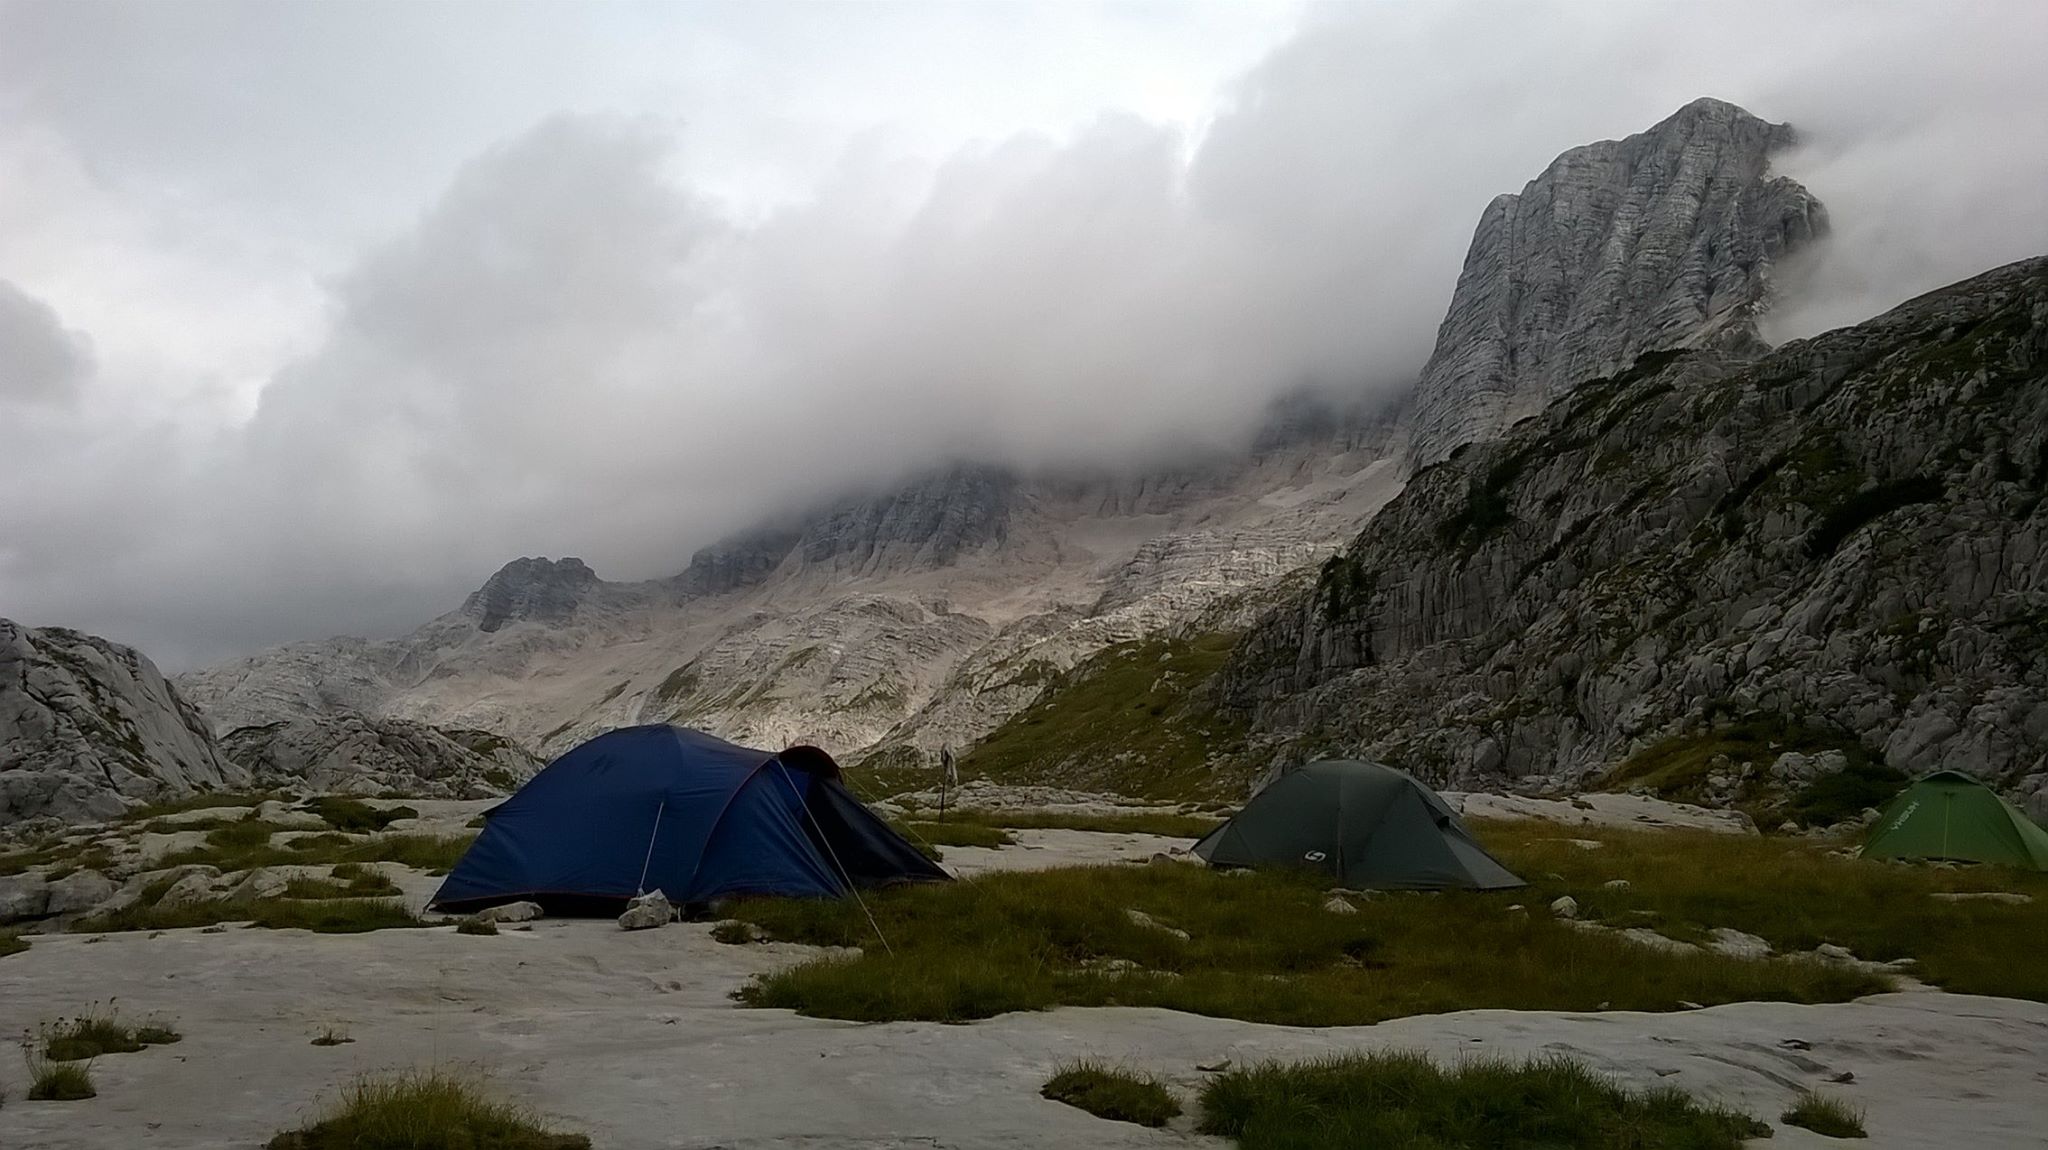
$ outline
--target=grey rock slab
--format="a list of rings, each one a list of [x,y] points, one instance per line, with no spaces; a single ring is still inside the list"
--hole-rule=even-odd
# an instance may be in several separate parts
[[[328,936],[261,930],[47,937],[0,965],[0,1033],[13,1034],[111,995],[126,1012],[171,1014],[187,1038],[181,1048],[102,1061],[100,1099],[84,1108],[11,1104],[0,1109],[0,1145],[65,1150],[188,1150],[261,1145],[362,1070],[452,1064],[485,1068],[494,1087],[613,1150],[892,1146],[917,1136],[961,1150],[1039,1146],[1160,1147],[1179,1136],[1099,1119],[1039,1097],[1042,1082],[1077,1050],[1160,1075],[1185,1091],[1201,1081],[1190,1059],[1239,1065],[1377,1050],[1420,1050],[1446,1062],[1476,1055],[1521,1058],[1566,1052],[1630,1087],[1672,1086],[1770,1119],[1791,1104],[1798,1086],[1852,1067],[1851,1099],[1868,1110],[1869,1150],[1965,1145],[1977,1150],[2034,1150],[2039,1144],[2038,1071],[2048,1063],[2048,1004],[1921,991],[1822,1005],[1747,1003],[1665,1014],[1480,1010],[1441,1013],[1361,1027],[1308,1028],[1261,1025],[1153,1009],[1068,1009],[1013,1014],[971,1024],[837,1022],[738,1006],[727,997],[751,977],[821,953],[796,946],[721,946],[698,924],[627,934],[601,921],[544,920],[499,946],[476,946],[446,930]],[[355,1042],[335,1049],[309,1045],[325,1026],[340,1026]],[[19,1062],[0,1062],[0,1076],[18,1100],[23,1084]],[[1777,1042],[1795,1033],[1813,1050],[1779,1052]]]

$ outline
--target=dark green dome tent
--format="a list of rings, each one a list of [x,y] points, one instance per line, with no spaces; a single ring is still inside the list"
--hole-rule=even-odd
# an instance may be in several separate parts
[[[1434,791],[1402,771],[1375,762],[1327,761],[1308,764],[1267,786],[1232,819],[1201,840],[1193,851],[1215,867],[1304,868],[1324,873],[1344,887],[1433,890],[1452,888],[1495,889],[1523,886],[1522,882],[1477,844],[1450,807]]]
[[[1983,783],[1961,772],[1942,770],[1918,780],[1894,799],[1877,823],[1861,853],[1866,859],[1937,859],[1999,864],[2048,873],[2048,833]]]

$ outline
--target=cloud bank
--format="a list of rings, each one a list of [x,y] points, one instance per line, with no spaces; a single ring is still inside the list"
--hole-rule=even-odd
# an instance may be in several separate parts
[[[962,140],[936,154],[894,147],[887,132],[839,134],[803,194],[736,203],[727,181],[697,179],[695,142],[722,129],[624,100],[571,101],[460,160],[410,220],[369,241],[336,243],[334,216],[295,231],[290,193],[262,199],[154,195],[143,212],[110,144],[47,88],[0,90],[0,205],[0,418],[17,448],[0,458],[0,613],[109,633],[177,666],[288,639],[397,630],[450,606],[508,557],[581,554],[609,578],[672,574],[694,548],[763,514],[954,457],[1043,465],[1145,461],[1246,436],[1271,396],[1305,385],[1369,396],[1404,390],[1427,354],[1479,209],[1572,145],[1643,129],[1696,95],[1713,94],[1801,127],[1807,143],[1780,164],[1828,202],[1837,233],[1802,266],[1772,325],[1781,338],[1836,325],[1995,264],[2048,250],[2048,83],[2027,55],[2048,37],[2048,11],[2016,4],[1949,9],[1809,6],[1429,5],[1309,10],[1297,31],[1218,89],[1212,116],[1196,124],[1107,107],[1069,127]],[[293,50],[317,51],[274,20],[256,26]],[[117,266],[75,258],[117,247],[133,254]],[[289,105],[289,69],[264,77]],[[886,73],[887,52],[854,66]]]

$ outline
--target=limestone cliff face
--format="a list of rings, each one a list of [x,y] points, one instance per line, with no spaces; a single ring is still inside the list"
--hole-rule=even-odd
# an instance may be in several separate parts
[[[340,715],[242,728],[220,738],[222,755],[248,773],[256,785],[314,792],[452,798],[483,798],[508,793],[533,775],[544,764],[518,744],[486,732],[438,729],[424,724],[356,715]]]
[[[1388,756],[1444,782],[1477,783],[1533,774],[1567,786],[1657,738],[1751,715],[1776,716],[1857,744],[1908,771],[1951,766],[1995,779],[2021,797],[2048,795],[2048,258],[2014,264],[1909,302],[1870,322],[1790,344],[1753,362],[1709,350],[1649,355],[1615,378],[1590,381],[1500,441],[1473,445],[1417,475],[1303,594],[1274,611],[1245,639],[1220,678],[1226,698],[1255,720],[1266,754],[1277,759],[1334,753]]]
[[[0,825],[43,816],[69,821],[111,818],[141,803],[247,783],[248,772],[220,757],[206,723],[145,657],[130,648],[64,628],[30,629],[0,618]]]
[[[1732,104],[1701,98],[1642,134],[1571,149],[1516,195],[1501,195],[1482,214],[1436,344],[1416,389],[1413,453],[1417,465],[1433,464],[1462,443],[1496,437],[1582,380],[1613,374],[1645,352],[1686,347],[1759,348],[1756,319],[1769,300],[1772,261],[1825,230],[1821,205],[1796,181],[1768,175],[1770,155],[1793,140],[1789,126],[1767,123]]]
[[[573,616],[585,593],[598,582],[597,576],[582,560],[571,557],[553,561],[543,558],[521,558],[506,564],[465,601],[462,612],[476,618],[479,631],[492,632],[515,620],[565,621]]]

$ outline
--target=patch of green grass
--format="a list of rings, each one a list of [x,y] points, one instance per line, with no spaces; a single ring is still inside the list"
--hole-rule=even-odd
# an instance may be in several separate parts
[[[1234,1138],[1242,1150],[1440,1150],[1451,1147],[1543,1147],[1558,1150],[1739,1150],[1746,1138],[1769,1136],[1769,1128],[1746,1114],[1697,1101],[1676,1090],[1627,1091],[1568,1057],[1556,1056],[1521,1062],[1477,1058],[1447,1069],[1420,1053],[1379,1052],[1288,1064],[1270,1063],[1222,1074],[1202,1089],[1202,1132]]]
[[[292,796],[280,791],[256,791],[252,792],[202,792],[179,798],[161,801],[131,810],[124,818],[125,822],[146,822],[163,816],[204,809],[242,807],[254,807],[269,801],[289,801]]]
[[[296,878],[289,881],[282,895],[286,899],[338,899],[395,896],[402,894],[401,888],[382,873],[368,870],[357,864],[340,864],[333,869],[331,879]]]
[[[949,846],[997,848],[1015,845],[1014,837],[997,827],[968,822],[947,822],[914,821],[894,824],[898,830],[914,843],[920,842],[935,846]]]
[[[418,810],[404,806],[386,809],[375,807],[358,799],[334,795],[325,795],[305,801],[302,808],[320,817],[337,831],[358,833],[382,831],[396,820],[418,817]]]
[[[1178,1100],[1157,1080],[1149,1076],[1085,1060],[1061,1065],[1041,1090],[1042,1097],[1068,1104],[1104,1119],[1129,1122],[1148,1127],[1161,1127],[1182,1112]]]
[[[447,873],[475,839],[473,835],[385,834],[367,838],[354,838],[332,833],[295,838],[279,844],[271,842],[271,835],[280,828],[268,823],[242,822],[210,832],[206,846],[169,855],[157,864],[163,868],[191,864],[217,866],[224,874],[263,866],[308,865],[356,862],[395,862],[433,874]]]
[[[1804,1128],[1831,1138],[1866,1138],[1867,1134],[1863,1124],[1863,1113],[1861,1109],[1839,1100],[1822,1096],[1810,1090],[1802,1094],[1794,1105],[1783,1113],[1781,1119],[1785,1124]]]
[[[1031,705],[1005,722],[959,760],[961,775],[1012,783],[1039,783],[1115,790],[1126,794],[1175,797],[1233,792],[1243,780],[1223,763],[1243,745],[1244,719],[1213,705],[1205,686],[1228,658],[1237,638],[1231,633],[1216,633],[1192,639],[1157,638],[1114,644],[1074,667],[1046,687]]]
[[[129,907],[76,922],[71,929],[89,933],[178,929],[248,921],[252,926],[270,929],[303,929],[320,933],[355,933],[392,928],[427,926],[400,901],[393,899],[335,898],[315,900],[284,898],[203,901],[165,908],[152,905],[146,898]]]
[[[495,936],[499,934],[499,929],[495,921],[474,917],[469,917],[462,920],[457,924],[456,933],[464,935],[481,936]]]
[[[315,1123],[301,1130],[279,1134],[267,1144],[269,1150],[590,1150],[590,1139],[581,1135],[555,1133],[546,1129],[536,1114],[516,1105],[490,1098],[478,1084],[450,1073],[430,1070],[359,1079],[343,1089],[341,1096]]]
[[[31,1101],[75,1101],[89,1099],[97,1095],[92,1083],[88,1065],[75,1062],[31,1062],[31,1084],[26,1096]]]
[[[997,811],[967,809],[947,814],[948,821],[1012,829],[1062,829],[1108,833],[1147,834],[1180,838],[1200,838],[1221,825],[1224,819],[1207,815],[1186,815],[1169,812],[1145,811],[1094,814],[1033,810]]]
[[[49,867],[47,877],[53,881],[80,869],[106,870],[112,860],[106,849],[86,842],[66,842],[60,839],[52,839],[32,848],[13,851],[0,856],[0,877],[20,874],[36,867]]]
[[[1828,845],[1804,840],[1691,831],[1629,831],[1521,821],[1468,823],[1486,847],[1531,884],[1517,898],[1535,909],[1566,893],[1579,901],[1581,917],[1615,926],[1646,925],[1679,940],[1699,941],[1714,927],[1728,927],[1763,937],[1781,952],[1809,951],[1823,943],[1842,945],[1865,960],[1917,959],[1914,975],[1951,991],[2048,1001],[2048,954],[2038,944],[2048,936],[2048,875],[1984,866],[1942,869],[1832,856]],[[1949,902],[1930,897],[1937,892],[2003,890],[2032,895],[2032,903],[2011,905],[1984,900]],[[1582,851],[1567,839],[1602,841],[1602,849]],[[1625,891],[1604,887],[1615,877],[1629,880]]]
[[[1636,752],[1601,779],[1601,789],[1620,791],[1640,786],[1665,799],[1696,802],[1701,801],[1714,758],[1725,755],[1732,766],[1748,761],[1756,766],[1737,803],[1753,810],[1761,823],[1783,809],[1766,776],[1769,767],[1784,752],[1818,753],[1837,750],[1845,754],[1859,784],[1876,781],[1883,770],[1875,766],[1870,752],[1852,737],[1775,714],[1756,714],[1733,720],[1722,720],[1703,731],[1688,732],[1664,738]],[[1818,815],[1830,811],[1845,799],[1825,788],[1807,796],[1807,806]]]
[[[1522,891],[1397,896],[1366,903],[1355,916],[1326,913],[1324,882],[1290,873],[1227,874],[1190,866],[1076,868],[985,876],[972,884],[931,884],[880,891],[866,901],[893,952],[881,948],[858,905],[840,900],[746,900],[727,910],[777,940],[865,949],[856,957],[824,958],[761,976],[740,991],[746,1003],[841,1019],[962,1021],[1061,1005],[1156,1006],[1215,1016],[1294,1025],[1363,1025],[1405,1015],[1473,1008],[1674,1010],[1682,1004],[1752,1000],[1837,1001],[1884,989],[1884,980],[1803,961],[1747,962],[1711,954],[1675,955],[1646,951],[1614,936],[1573,929],[1544,914],[1508,913]],[[1133,921],[1128,909],[1189,933],[1189,940]]]
[[[0,958],[24,952],[30,948],[30,943],[15,932],[0,931]]]

